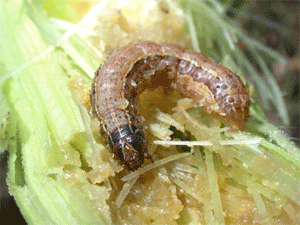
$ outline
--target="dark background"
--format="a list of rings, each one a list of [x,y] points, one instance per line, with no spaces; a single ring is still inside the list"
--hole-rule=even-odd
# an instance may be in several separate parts
[[[288,63],[284,66],[279,64],[269,65],[280,87],[284,94],[284,98],[287,105],[291,122],[291,126],[282,126],[279,118],[275,111],[271,112],[266,112],[270,121],[282,130],[299,146],[299,110],[300,106],[299,97],[299,77],[300,67],[299,44],[299,14],[300,6],[299,1],[277,1],[273,0],[255,1],[245,1],[237,0],[232,2],[232,7],[228,9],[227,15],[241,24],[241,25],[249,35],[277,51],[287,58]],[[6,150],[1,156],[1,206],[0,211],[1,217],[1,221],[9,221],[10,224],[16,223],[21,225],[26,223],[19,211],[12,196],[8,195],[8,189],[6,183],[7,165],[8,153]]]

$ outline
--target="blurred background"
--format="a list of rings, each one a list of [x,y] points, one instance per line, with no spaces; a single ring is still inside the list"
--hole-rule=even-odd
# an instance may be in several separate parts
[[[277,51],[287,59],[287,63],[284,65],[277,63],[269,66],[281,89],[284,95],[284,99],[288,109],[290,120],[290,126],[283,125],[279,117],[275,112],[275,108],[265,112],[271,122],[282,130],[299,146],[299,113],[300,109],[299,94],[299,74],[300,70],[299,45],[299,16],[300,6],[299,1],[278,1],[268,0],[258,1],[254,0],[250,1],[233,0],[230,7],[227,10],[227,14],[230,19],[236,21],[245,31],[250,37],[254,38],[264,44]],[[9,221],[9,223],[26,224],[15,203],[14,199],[9,195],[6,183],[7,165],[8,153],[6,150],[1,156],[1,207],[0,209],[2,221]]]
[[[280,88],[283,93],[285,102],[289,113],[290,121],[290,126],[283,126],[278,116],[275,112],[275,110],[265,111],[265,112],[268,117],[270,122],[286,132],[289,137],[299,146],[299,139],[300,135],[299,124],[300,100],[299,91],[299,77],[300,67],[299,44],[299,14],[300,6],[299,1],[274,1],[270,0],[264,1],[247,1],[246,9],[243,10],[243,6],[246,1],[236,0],[238,1],[233,1],[232,8],[228,11],[228,15],[236,20],[245,30],[250,36],[283,55],[287,59],[287,63],[284,65],[278,63],[273,65],[269,65],[270,68]]]

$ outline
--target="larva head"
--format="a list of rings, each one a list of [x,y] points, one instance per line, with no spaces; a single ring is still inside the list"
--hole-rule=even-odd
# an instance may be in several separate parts
[[[129,170],[133,171],[141,167],[144,162],[144,158],[152,159],[148,152],[147,147],[147,142],[144,136],[143,132],[130,125],[128,125],[123,127],[116,130],[112,135],[113,142],[111,146],[113,151],[120,163],[124,166]]]

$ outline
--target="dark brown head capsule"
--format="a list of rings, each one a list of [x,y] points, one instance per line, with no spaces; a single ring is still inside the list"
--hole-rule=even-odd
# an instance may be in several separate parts
[[[144,162],[145,158],[152,159],[147,150],[147,141],[143,129],[142,121],[138,114],[139,111],[137,101],[139,95],[148,88],[154,88],[158,86],[170,87],[174,87],[185,97],[191,98],[196,102],[201,102],[201,105],[211,106],[216,104],[220,107],[208,108],[208,113],[214,113],[230,125],[232,126],[243,127],[248,120],[250,103],[249,95],[241,79],[228,69],[219,64],[215,63],[198,53],[187,50],[178,45],[167,43],[158,44],[150,41],[144,41],[129,45],[119,49],[114,50],[103,65],[97,70],[92,87],[91,96],[91,103],[94,113],[103,125],[102,132],[119,162],[130,170],[137,170]]]
[[[149,160],[153,161],[151,156],[148,152],[147,147],[147,142],[143,131],[138,129],[132,125],[126,125],[114,131],[111,135],[110,146],[114,153],[117,157],[118,161],[129,170],[133,171],[139,168],[144,162],[144,158],[151,159]]]

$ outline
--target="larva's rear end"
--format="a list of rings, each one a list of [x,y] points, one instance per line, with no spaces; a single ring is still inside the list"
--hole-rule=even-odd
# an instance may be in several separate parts
[[[139,95],[148,88],[154,88],[159,86],[172,87],[176,89],[185,97],[191,98],[209,113],[213,113],[225,121],[232,127],[243,127],[247,121],[249,116],[249,112],[250,102],[248,93],[240,78],[232,72],[219,64],[215,63],[198,53],[186,50],[179,46],[174,44],[158,44],[146,41],[130,45],[114,51],[100,69],[96,72],[91,93],[91,102],[94,114],[96,115],[101,123],[101,127],[102,133],[119,162],[130,170],[137,170],[143,163],[146,158],[152,160],[147,148],[147,140],[144,133],[142,120],[139,114],[137,100]]]

